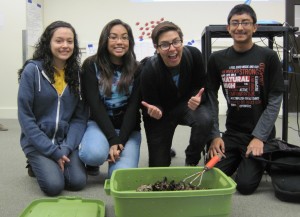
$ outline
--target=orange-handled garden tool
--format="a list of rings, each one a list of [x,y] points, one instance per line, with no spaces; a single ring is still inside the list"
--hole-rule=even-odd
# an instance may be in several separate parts
[[[202,180],[203,176],[204,173],[214,167],[221,159],[222,158],[218,155],[216,155],[208,161],[204,167],[202,171],[195,173],[189,176],[184,179],[183,180],[184,183],[189,182],[186,184],[192,185],[197,187],[201,185]],[[199,178],[199,181],[197,185],[194,185],[194,184]],[[192,181],[189,181],[190,180]]]

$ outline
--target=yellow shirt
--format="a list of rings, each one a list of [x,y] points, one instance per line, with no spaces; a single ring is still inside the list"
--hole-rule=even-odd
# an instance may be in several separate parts
[[[67,84],[66,85],[65,78],[65,70],[63,69],[59,69],[55,67],[56,71],[54,74],[54,82],[55,80],[54,86],[57,91],[59,95],[61,95],[63,91]]]

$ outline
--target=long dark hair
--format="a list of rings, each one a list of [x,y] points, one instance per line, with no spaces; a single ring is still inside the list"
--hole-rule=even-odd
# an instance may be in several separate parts
[[[111,90],[112,80],[115,68],[113,64],[110,59],[110,55],[108,49],[108,41],[110,32],[112,28],[116,25],[122,25],[127,30],[129,43],[129,47],[128,51],[122,58],[122,74],[119,82],[118,83],[118,92],[123,93],[129,93],[129,87],[132,81],[135,72],[137,68],[137,64],[136,57],[134,50],[134,46],[135,44],[133,35],[131,27],[126,23],[118,19],[114,19],[105,25],[101,33],[99,40],[97,53],[89,59],[93,61],[100,67],[101,78],[100,83],[106,96],[111,96]]]
[[[18,72],[18,79],[20,80],[22,72],[28,61],[33,60],[41,60],[43,63],[43,67],[44,71],[49,78],[52,83],[54,83],[54,77],[55,69],[53,63],[53,55],[51,49],[50,43],[54,33],[57,29],[62,27],[71,29],[73,33],[74,37],[74,49],[72,55],[67,59],[65,69],[65,80],[74,94],[79,94],[80,86],[79,88],[80,83],[79,78],[80,67],[80,63],[81,53],[79,47],[78,38],[75,30],[72,25],[66,22],[62,21],[56,21],[47,26],[47,27],[44,31],[39,40],[35,46],[35,51],[34,51],[32,59],[26,61],[22,68]]]

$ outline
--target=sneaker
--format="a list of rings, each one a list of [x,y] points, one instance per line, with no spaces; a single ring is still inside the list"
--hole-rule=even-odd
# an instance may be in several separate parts
[[[4,125],[0,124],[0,131],[7,131],[8,130]]]
[[[26,168],[28,169],[28,175],[31,177],[35,177],[35,175],[30,164],[29,163],[27,159],[27,164]]]
[[[171,158],[175,157],[176,155],[176,151],[172,148],[171,147],[170,154]]]
[[[99,167],[100,166],[94,166],[86,165],[86,170],[88,175],[93,176],[98,176],[100,174]]]

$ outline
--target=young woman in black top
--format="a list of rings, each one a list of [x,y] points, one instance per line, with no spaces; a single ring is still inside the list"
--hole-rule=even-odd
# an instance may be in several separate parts
[[[83,71],[83,92],[88,105],[90,109],[90,117],[87,128],[82,141],[79,154],[80,158],[88,167],[88,169],[93,169],[95,175],[99,173],[99,166],[108,161],[109,165],[108,177],[110,177],[114,170],[120,168],[132,168],[138,166],[139,159],[141,138],[140,125],[140,112],[139,114],[140,100],[139,82],[137,70],[138,64],[134,51],[134,39],[130,26],[119,19],[115,19],[110,22],[104,27],[100,36],[97,53],[84,61],[82,69]]]

